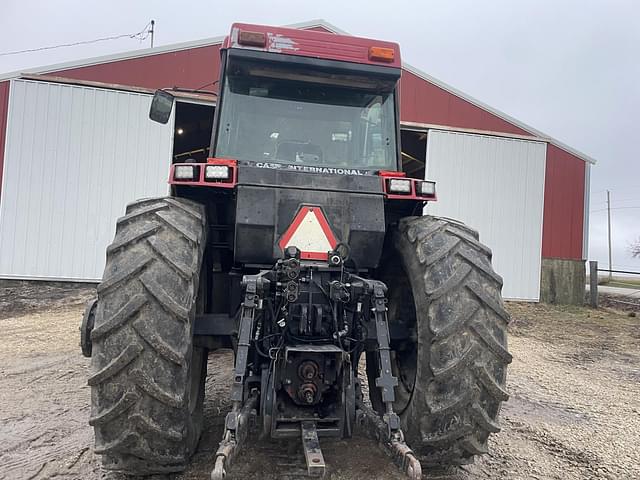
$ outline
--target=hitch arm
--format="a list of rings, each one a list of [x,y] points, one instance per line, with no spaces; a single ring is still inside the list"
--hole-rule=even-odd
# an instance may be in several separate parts
[[[211,480],[222,480],[226,475],[226,471],[231,465],[241,448],[248,434],[250,419],[257,407],[257,394],[253,393],[245,403],[238,415],[233,415],[233,425],[228,425],[229,415],[225,427],[225,433],[223,438],[216,453],[216,458],[214,468],[211,473]]]
[[[373,291],[373,300],[374,304],[372,311],[374,315],[375,329],[377,338],[380,370],[380,375],[376,380],[376,386],[380,388],[382,400],[386,409],[383,418],[389,429],[389,435],[400,429],[400,419],[393,410],[393,403],[395,400],[395,388],[398,384],[398,380],[392,373],[390,353],[390,341],[387,314],[386,287],[382,282],[370,281]]]
[[[369,435],[378,440],[380,444],[404,473],[412,480],[418,480],[422,478],[421,464],[404,440],[404,435],[400,427],[400,417],[394,412],[393,405],[395,398],[395,388],[398,384],[398,380],[392,373],[390,350],[390,340],[387,311],[386,286],[383,282],[358,278],[364,285],[367,293],[372,297],[373,305],[371,309],[375,328],[379,359],[379,375],[376,379],[376,386],[380,389],[385,411],[381,418],[371,407],[364,405],[360,399],[357,404],[357,416],[358,424],[364,427]]]
[[[381,447],[392,459],[397,466],[412,480],[421,480],[422,476],[422,472],[421,465],[413,452],[405,442],[402,436],[398,437],[390,437],[388,434],[388,426],[371,407],[366,405],[359,400],[357,404],[356,422],[370,438],[376,439]]]
[[[257,407],[257,392],[252,392],[245,402],[245,378],[256,310],[262,308],[262,297],[270,282],[260,275],[245,275],[243,282],[245,289],[245,294],[241,309],[238,339],[238,344],[234,369],[234,376],[231,391],[232,409],[225,418],[225,429],[223,438],[216,453],[215,465],[211,475],[211,480],[222,480],[226,475],[226,468],[228,468],[247,437],[250,418]]]

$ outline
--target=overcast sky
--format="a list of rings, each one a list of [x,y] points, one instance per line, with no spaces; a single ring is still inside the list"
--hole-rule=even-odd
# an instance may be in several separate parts
[[[153,18],[156,22],[156,46],[227,34],[231,22],[240,21],[280,25],[321,18],[352,34],[399,42],[404,60],[433,76],[597,159],[591,178],[591,199],[590,258],[606,264],[606,188],[612,191],[613,266],[640,270],[640,260],[632,260],[627,250],[629,242],[640,236],[640,163],[639,159],[640,99],[640,1],[604,0],[521,0],[409,1],[283,0],[217,2],[197,0],[174,2],[155,0],[102,1],[56,0],[2,0],[0,20],[0,53],[138,32]],[[147,47],[149,41],[125,39],[19,55],[0,56],[0,73]]]

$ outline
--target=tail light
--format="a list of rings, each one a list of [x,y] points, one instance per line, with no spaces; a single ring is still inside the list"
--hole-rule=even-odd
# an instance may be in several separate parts
[[[262,48],[266,47],[266,34],[262,32],[244,31],[240,30],[238,34],[238,44],[246,46],[260,47]]]

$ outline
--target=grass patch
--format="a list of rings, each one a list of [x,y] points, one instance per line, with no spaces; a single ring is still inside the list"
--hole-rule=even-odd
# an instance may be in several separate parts
[[[613,277],[610,281],[608,277],[600,277],[598,280],[598,284],[607,286],[625,288],[636,289],[640,288],[640,277],[624,277],[616,276],[618,277]]]

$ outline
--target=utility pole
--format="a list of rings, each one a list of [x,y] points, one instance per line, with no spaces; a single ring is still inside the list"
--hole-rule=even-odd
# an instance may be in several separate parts
[[[610,196],[610,192],[611,191],[607,190],[607,203],[608,225],[608,252],[609,274],[609,283],[612,279],[612,262],[611,227],[611,217]]]
[[[154,30],[155,20],[152,19],[150,23],[151,23],[150,30],[150,34],[151,48],[153,48],[154,44]]]

